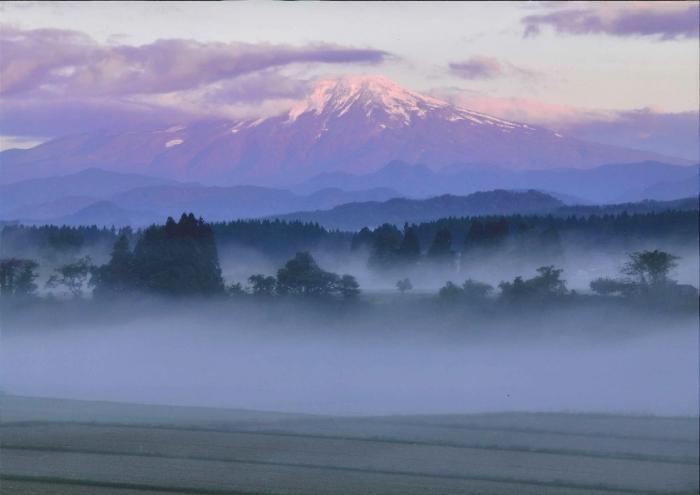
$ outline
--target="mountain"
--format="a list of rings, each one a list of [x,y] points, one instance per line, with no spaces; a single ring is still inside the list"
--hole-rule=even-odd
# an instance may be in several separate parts
[[[689,210],[698,210],[699,206],[697,196],[665,201],[652,200],[604,205],[569,205],[558,208],[553,214],[566,216],[573,215],[578,216],[601,215],[614,215],[626,212],[629,214],[641,214],[672,210],[688,211]]]
[[[32,213],[32,217],[43,210],[51,214],[51,207],[57,207],[59,211],[52,212],[53,216],[70,213],[65,209],[74,206],[74,211],[90,203],[85,200],[103,199],[134,188],[170,184],[175,182],[162,179],[136,174],[113,172],[92,168],[76,173],[60,176],[26,180],[14,183],[0,185],[0,215],[5,218],[13,218],[19,215],[27,215],[28,208],[38,208]]]
[[[479,190],[500,189],[535,189],[547,192],[569,203],[610,203],[648,199],[668,200],[697,195],[700,166],[681,166],[652,161],[624,164],[610,164],[588,169],[571,169],[533,170],[517,171],[491,167],[451,167],[438,171],[432,170],[424,165],[412,165],[402,162],[394,161],[374,172],[362,175],[338,172],[320,174],[298,185],[295,189],[300,192],[307,192],[322,188],[342,186],[346,189],[383,187],[389,185],[403,195],[411,197],[426,197],[444,194],[465,195]]]
[[[91,169],[71,175],[29,180],[0,186],[0,218],[7,220],[19,220],[25,223],[52,223],[112,225],[140,225],[162,221],[168,216],[178,216],[184,211],[193,211],[210,221],[219,221],[281,214],[301,210],[326,209],[344,203],[363,201],[381,201],[399,196],[397,192],[388,188],[377,188],[349,192],[336,188],[325,188],[310,194],[297,194],[287,190],[252,186],[211,187],[195,183],[181,183],[132,174],[122,174],[95,169]]]
[[[534,190],[518,191],[495,190],[475,193],[465,196],[444,195],[426,199],[407,199],[399,198],[381,202],[351,203],[337,206],[329,210],[298,212],[275,217],[283,220],[292,221],[315,222],[327,228],[354,231],[367,227],[375,227],[384,223],[389,223],[401,226],[406,222],[413,223],[436,220],[441,218],[488,215],[529,214],[543,214],[559,216],[580,216],[628,213],[648,213],[669,210],[698,210],[698,196],[670,201],[659,201],[647,200],[639,202],[604,205],[566,205],[556,197]]]
[[[380,201],[399,196],[397,192],[388,188],[378,188],[367,190],[348,192],[335,188],[326,188],[309,195],[298,195],[287,190],[253,186],[214,187],[197,185],[179,185],[174,185],[137,188],[113,196],[109,199],[122,208],[149,211],[161,217],[180,215],[184,211],[193,211],[210,221],[224,221],[240,218],[260,217],[303,209],[324,209],[348,202],[361,201]]]
[[[111,202],[107,201],[97,201],[72,213],[64,215],[52,217],[51,221],[44,221],[28,220],[22,223],[33,224],[43,224],[48,223],[56,225],[67,225],[71,226],[88,225],[106,226],[147,225],[157,221],[162,222],[163,219],[157,219],[149,212],[142,212],[123,209]]]
[[[646,188],[636,196],[640,199],[669,200],[677,198],[694,196],[697,197],[700,186],[698,179],[698,174],[678,180],[665,180],[654,184]]]
[[[395,159],[411,164],[424,163],[434,170],[443,170],[456,164],[511,169],[589,168],[608,163],[626,163],[653,160],[682,165],[685,161],[652,153],[586,142],[542,128],[496,118],[403,88],[382,76],[350,76],[320,80],[306,98],[283,115],[242,121],[206,121],[147,132],[110,133],[100,132],[56,139],[27,150],[8,150],[0,153],[0,180],[6,183],[28,178],[70,173],[93,167],[217,185],[250,184],[283,186],[302,181],[322,172],[371,173]]]
[[[406,222],[415,223],[447,217],[459,217],[477,215],[495,215],[519,213],[523,214],[534,213],[547,213],[565,205],[563,202],[550,195],[534,190],[520,192],[516,191],[496,190],[485,192],[479,192],[464,196],[444,195],[423,200],[397,198],[382,202],[351,203],[337,206],[329,210],[293,213],[276,217],[285,220],[297,220],[307,222],[316,222],[328,228],[347,230],[357,230],[365,226],[373,227],[386,223],[402,225]]]

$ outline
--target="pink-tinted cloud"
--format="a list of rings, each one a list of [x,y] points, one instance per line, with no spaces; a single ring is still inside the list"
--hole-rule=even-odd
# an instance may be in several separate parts
[[[380,50],[321,44],[301,46],[237,43],[201,43],[189,40],[162,40],[139,46],[101,44],[78,32],[53,29],[23,30],[7,26],[0,26],[0,135],[57,136],[103,128],[115,130],[152,128],[172,123],[207,118],[247,116],[253,109],[257,112],[272,112],[303,95],[306,82],[286,77],[281,71],[292,64],[378,64],[391,56]]]
[[[699,33],[700,13],[700,4],[696,0],[687,2],[593,2],[587,8],[559,10],[544,14],[526,16],[521,20],[525,26],[524,37],[535,36],[541,32],[542,27],[549,26],[559,33],[580,35],[589,34],[605,34],[617,36],[652,36],[662,40],[668,40],[682,38],[697,38]]]
[[[454,62],[449,64],[449,68],[452,73],[464,79],[489,79],[503,75],[504,70],[503,66],[497,59],[489,57],[481,57],[477,56],[461,62]]]
[[[245,75],[234,79],[228,80],[214,88],[208,89],[202,97],[210,104],[225,104],[237,101],[243,101],[251,103],[257,103],[271,99],[288,99],[297,100],[304,97],[308,89],[308,81],[285,77],[275,70],[267,70]]]
[[[506,61],[502,61],[492,57],[478,56],[474,56],[466,60],[450,63],[448,67],[451,73],[463,79],[473,80],[486,79],[493,79],[499,77],[517,77],[527,79],[532,79],[538,76],[536,72],[519,67]]]
[[[538,100],[526,98],[502,97],[491,96],[479,93],[449,89],[436,92],[437,95],[447,99],[457,105],[487,114],[514,121],[523,122],[557,128],[560,124],[609,118],[613,118],[614,112],[607,112],[596,110],[589,110],[566,105],[554,104]]]
[[[580,139],[626,147],[657,152],[665,155],[682,157],[691,160],[700,160],[700,153],[698,137],[700,133],[700,115],[697,111],[679,112],[666,112],[662,110],[649,108],[623,111],[615,110],[590,109],[549,103],[533,99],[521,98],[503,98],[474,93],[442,91],[436,94],[460,106],[509,120],[523,122],[550,128]]]
[[[567,132],[582,139],[620,146],[652,151],[671,156],[677,156],[700,162],[700,143],[698,139],[700,132],[700,114],[696,111],[670,113],[646,108],[637,110],[617,112],[614,119],[610,120],[588,121],[581,121],[565,127]]]
[[[204,43],[180,39],[160,40],[141,46],[116,45],[101,45],[78,32],[48,29],[26,31],[4,26],[0,31],[0,51],[2,58],[0,65],[0,92],[7,94],[24,92],[41,88],[59,93],[119,96],[133,94],[162,93],[190,89],[262,70],[298,63],[355,63],[376,64],[385,60],[389,54],[379,50],[360,48],[350,48],[327,44],[313,44],[301,47],[283,45],[236,43]]]

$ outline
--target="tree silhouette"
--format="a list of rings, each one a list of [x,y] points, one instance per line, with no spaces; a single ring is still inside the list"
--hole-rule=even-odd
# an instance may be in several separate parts
[[[353,275],[345,274],[340,277],[337,290],[343,299],[349,300],[353,300],[357,298],[361,293],[359,284]]]
[[[37,288],[35,281],[38,276],[36,272],[38,265],[34,260],[12,258],[0,260],[0,295],[5,297],[12,296],[28,296],[34,294]]]
[[[401,261],[405,263],[415,263],[420,259],[421,251],[419,238],[414,227],[411,227],[406,224],[404,227],[403,236],[398,251],[398,255]]]
[[[124,294],[136,287],[136,274],[134,270],[134,259],[129,247],[129,242],[126,234],[122,234],[118,238],[113,247],[109,262],[103,266],[97,267],[93,270],[93,275],[91,279],[91,285],[95,286],[94,293],[95,297],[110,296]]]
[[[396,287],[398,291],[402,294],[413,289],[412,283],[411,282],[409,278],[405,278],[396,282]]]
[[[60,286],[64,286],[71,293],[73,297],[80,297],[93,268],[89,256],[86,256],[73,263],[67,264],[55,269],[56,273],[50,277],[46,283],[46,287],[54,288]]]
[[[316,297],[320,298],[334,296],[346,299],[355,299],[360,293],[359,285],[355,277],[346,274],[341,276],[322,270],[308,252],[299,252],[283,266],[277,273],[277,292],[281,295]]]
[[[452,250],[452,235],[449,229],[444,228],[437,231],[432,243],[428,251],[428,258],[434,261],[445,262],[452,262],[454,259],[454,253]]]
[[[552,300],[564,296],[568,294],[565,281],[561,279],[562,269],[558,269],[552,266],[544,266],[537,269],[538,275],[530,279],[525,280],[519,276],[514,279],[513,282],[502,282],[499,284],[502,299],[513,302],[525,300],[537,300],[541,301]]]
[[[261,275],[263,274],[256,274],[251,276],[247,279],[251,286],[251,291],[254,295],[263,296],[270,296],[274,295],[277,283],[276,277]]]
[[[680,258],[664,251],[655,250],[651,251],[645,251],[630,253],[628,262],[623,266],[622,273],[629,276],[638,284],[644,286],[657,286],[667,284],[669,280],[668,276],[670,271],[677,266],[677,262]]]
[[[372,246],[369,261],[370,266],[381,268],[388,268],[394,266],[397,260],[398,253],[403,237],[401,233],[396,226],[386,223],[374,230]]]
[[[201,219],[196,219],[193,214],[183,214],[178,223],[169,217],[164,226],[153,226],[146,229],[139,238],[133,251],[134,271],[137,276],[137,287],[142,290],[157,292],[170,295],[205,294],[221,293],[224,289],[214,236],[210,226]]]

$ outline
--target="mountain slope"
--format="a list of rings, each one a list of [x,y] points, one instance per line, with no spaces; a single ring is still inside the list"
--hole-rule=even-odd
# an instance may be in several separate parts
[[[496,168],[472,167],[455,167],[434,171],[423,165],[414,165],[395,161],[372,173],[360,175],[337,172],[321,174],[297,186],[297,191],[306,192],[321,188],[342,186],[346,189],[391,186],[404,196],[425,197],[443,194],[465,195],[479,190],[500,189],[532,189],[576,197],[595,203],[609,203],[647,199],[670,200],[698,194],[698,166],[680,166],[650,161],[625,164],[611,164],[589,169],[564,169],[515,171]]]
[[[398,198],[382,202],[351,203],[337,206],[329,210],[293,213],[276,217],[285,220],[298,220],[308,222],[316,222],[328,228],[335,228],[345,230],[356,230],[366,226],[372,227],[385,223],[401,225],[405,222],[414,223],[432,220],[439,218],[478,215],[494,215],[518,213],[546,213],[563,206],[563,202],[550,195],[533,190],[522,192],[499,190],[484,192],[479,192],[464,196],[445,195],[421,200]]]
[[[92,197],[90,198],[104,199],[118,193],[138,187],[172,184],[172,181],[136,174],[113,172],[92,168],[72,174],[36,179],[31,179],[13,183],[0,185],[0,215],[6,216],[14,210],[16,212],[24,207],[43,205],[70,197],[79,198]],[[63,201],[60,209],[65,209],[67,201]],[[82,202],[77,200],[73,202],[77,205]],[[86,205],[83,201],[77,208]]]
[[[698,210],[698,197],[692,197],[669,201],[658,201],[648,200],[639,202],[604,205],[566,205],[555,197],[535,190],[519,191],[493,190],[495,191],[479,192],[464,196],[445,195],[421,200],[397,198],[382,202],[351,203],[337,206],[329,210],[300,212],[275,217],[290,221],[294,220],[318,223],[327,228],[355,231],[365,227],[375,227],[384,223],[389,223],[401,226],[406,222],[415,223],[450,217],[479,216],[484,215],[532,214],[588,216],[594,214],[643,213],[647,213],[668,210]]]
[[[102,225],[123,225],[129,223],[137,225],[154,222],[161,222],[168,216],[178,216],[184,211],[192,211],[211,221],[219,221],[287,213],[291,211],[324,209],[345,203],[363,201],[382,201],[400,195],[390,188],[377,188],[350,192],[335,188],[325,188],[310,194],[297,194],[287,190],[252,186],[210,187],[195,183],[180,183],[131,174],[123,174],[93,169],[66,176],[30,180],[0,186],[0,219],[37,223],[45,222],[74,224],[80,222]]]
[[[625,163],[648,160],[660,160],[669,163],[687,163],[681,160],[646,152],[584,142],[549,130],[492,117],[405,89],[380,76],[350,76],[319,81],[306,99],[283,115],[246,121],[210,121],[149,132],[103,133],[67,137],[51,141],[28,150],[10,150],[0,153],[0,178],[3,182],[73,172],[89,167],[135,172],[180,180],[197,181],[218,185],[247,183],[281,185],[302,181],[323,172],[369,173],[395,159],[410,163],[426,163],[435,171],[458,164],[519,169],[546,169],[556,167],[588,168],[607,163]]]

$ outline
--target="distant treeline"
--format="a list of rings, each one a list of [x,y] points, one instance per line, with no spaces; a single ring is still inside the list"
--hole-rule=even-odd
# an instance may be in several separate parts
[[[449,230],[455,245],[463,245],[475,221],[484,224],[502,223],[511,236],[533,231],[543,232],[552,228],[560,233],[571,232],[585,234],[586,238],[592,240],[596,243],[634,238],[672,237],[679,240],[691,240],[698,237],[698,210],[685,211],[669,210],[664,212],[630,214],[626,213],[599,215],[595,214],[586,216],[572,215],[567,217],[547,215],[530,215],[488,216],[439,219],[431,222],[424,222],[413,226],[422,245],[427,245],[432,241],[439,230]]]
[[[680,242],[698,243],[698,211],[667,211],[654,213],[577,216],[512,216],[447,218],[403,227],[403,231],[389,224],[373,229],[366,228],[357,233],[352,233],[328,230],[314,223],[292,222],[277,220],[240,220],[210,224],[218,247],[231,244],[245,246],[259,251],[277,261],[288,258],[298,251],[312,251],[322,248],[341,250],[370,246],[376,236],[383,233],[396,238],[396,233],[402,236],[407,227],[411,229],[421,253],[427,253],[440,232],[444,243],[448,231],[451,250],[459,252],[472,240],[482,237],[497,239],[510,238],[532,239],[538,236],[553,238],[565,233],[580,233],[582,238],[593,244],[652,238],[667,238]],[[106,255],[118,237],[124,234],[133,246],[143,230],[91,227],[4,225],[0,234],[0,257],[24,256],[28,253],[35,257],[50,260],[66,254],[100,250]]]
[[[169,217],[164,225],[154,225],[139,233],[132,249],[129,237],[134,233],[127,229],[120,233],[104,230],[115,238],[107,263],[94,265],[89,255],[58,266],[45,284],[47,288],[59,287],[79,299],[89,287],[95,299],[104,301],[139,294],[179,297],[186,296],[215,297],[298,298],[318,300],[352,302],[358,299],[362,288],[351,274],[340,275],[321,269],[309,252],[299,251],[277,270],[276,275],[250,274],[247,288],[238,283],[226,285],[221,273],[217,244],[212,226],[190,213],[182,215],[178,222]],[[600,278],[591,282],[590,287],[599,297],[674,308],[695,309],[697,305],[697,288],[679,284],[668,276],[679,260],[674,254],[658,250],[632,252],[617,278]],[[567,288],[562,269],[549,265],[538,268],[536,276],[528,279],[520,277],[498,284],[499,293],[489,284],[469,279],[460,285],[448,281],[437,294],[440,301],[464,306],[487,307],[496,304],[549,304],[582,298]],[[352,239],[356,250],[366,241],[370,244],[370,264],[382,268],[399,262],[416,262],[426,256],[430,261],[451,262],[455,254],[452,248],[450,231],[446,228],[437,230],[426,254],[421,253],[417,227],[406,226],[402,232],[387,224],[371,231],[365,228]],[[37,299],[39,263],[30,258],[6,257],[0,259],[0,294],[4,301]],[[510,234],[510,225],[506,218],[470,220],[464,243],[464,252],[478,248],[488,249]],[[556,243],[558,234],[553,226],[548,224],[538,236],[543,248]],[[76,246],[75,231],[70,235],[49,229],[53,240]],[[396,282],[396,289],[403,294],[413,288],[410,280],[406,278]],[[253,227],[279,232],[271,223]],[[318,235],[324,231],[299,224],[296,228],[309,228]],[[96,235],[96,231],[87,227],[86,231]],[[229,224],[228,228],[235,232],[236,227]]]
[[[349,233],[325,229],[316,223],[307,223],[296,221],[268,220],[237,220],[235,221],[211,223],[212,230],[219,246],[233,244],[252,248],[276,258],[288,258],[300,251],[311,251],[319,248],[336,249],[347,249],[353,234]]]

